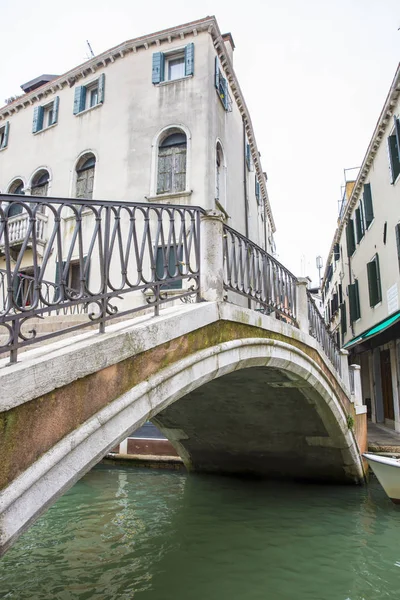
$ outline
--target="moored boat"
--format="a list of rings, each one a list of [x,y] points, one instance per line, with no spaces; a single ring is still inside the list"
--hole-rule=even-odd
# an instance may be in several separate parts
[[[400,504],[400,459],[393,458],[376,454],[366,453],[363,455],[366,459],[384,490],[391,500],[396,504]]]

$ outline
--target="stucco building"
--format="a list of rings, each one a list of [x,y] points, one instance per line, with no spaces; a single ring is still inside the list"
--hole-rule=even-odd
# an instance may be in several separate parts
[[[368,406],[372,420],[387,425],[400,431],[399,383],[400,379],[400,313],[399,298],[400,276],[400,65],[397,70],[367,150],[356,181],[351,183],[347,188],[339,217],[338,226],[332,243],[322,284],[326,321],[332,331],[336,331],[338,343],[350,352],[350,362],[361,365],[362,384],[364,401]]]
[[[274,249],[273,235],[275,227],[267,192],[265,171],[262,166],[249,113],[233,67],[234,42],[230,33],[222,36],[214,16],[124,42],[62,75],[41,75],[23,85],[23,95],[0,109],[0,192],[13,194],[193,205],[222,211],[227,223],[269,251]],[[16,204],[9,214],[11,242],[18,244],[26,231],[29,216]],[[52,215],[43,214],[38,234],[44,250],[52,225]],[[56,282],[61,268],[55,260],[47,269],[46,278]],[[27,250],[21,263],[21,270],[29,275],[34,260]],[[78,275],[72,255],[67,280],[72,288]],[[71,234],[65,226],[66,239]]]

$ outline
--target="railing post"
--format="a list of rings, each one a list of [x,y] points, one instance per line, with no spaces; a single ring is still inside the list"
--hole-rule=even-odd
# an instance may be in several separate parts
[[[348,357],[349,353],[346,349],[342,349],[339,351],[340,355],[341,378],[344,383],[346,388],[350,391],[351,391],[350,384],[350,377],[349,372]]]
[[[202,300],[213,302],[216,301],[223,301],[224,292],[223,279],[224,274],[223,261],[223,215],[217,211],[210,210],[201,215],[200,224],[200,293]]]
[[[309,279],[301,277],[297,278],[296,285],[296,320],[298,324],[300,330],[305,332],[305,333],[309,334],[310,327],[308,313],[307,287],[309,283]]]
[[[361,377],[361,367],[356,364],[352,364],[349,368],[353,371],[354,385],[354,402],[355,406],[362,406],[363,404],[362,392]]]

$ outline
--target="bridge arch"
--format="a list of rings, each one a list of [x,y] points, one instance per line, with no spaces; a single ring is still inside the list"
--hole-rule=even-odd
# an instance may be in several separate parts
[[[110,402],[106,399],[101,407],[66,435],[59,431],[59,440],[16,476],[11,483],[0,492],[0,544],[3,552],[37,517],[131,431],[150,418],[155,418],[180,453],[189,469],[219,470],[213,454],[213,468],[199,460],[199,448],[194,454],[188,433],[176,417],[172,428],[168,411],[179,406],[184,416],[186,407],[195,406],[193,395],[211,383],[227,381],[232,377],[248,375],[249,387],[255,384],[251,376],[255,373],[274,373],[275,380],[268,383],[272,390],[296,390],[296,396],[315,416],[322,429],[305,432],[302,449],[309,448],[312,460],[318,455],[329,458],[316,473],[310,472],[310,478],[320,478],[324,468],[331,471],[334,476],[325,478],[346,481],[361,481],[364,477],[362,464],[354,432],[348,427],[348,417],[352,408],[345,391],[324,362],[316,360],[312,353],[313,339],[298,332],[298,344],[284,335],[290,327],[269,317],[262,317],[262,321],[269,323],[270,331],[245,325],[242,334],[238,335],[238,328],[227,321],[205,325],[196,329],[189,341],[186,335],[176,336],[176,328],[171,326],[171,338],[168,343],[167,360],[164,344],[153,346],[135,357],[109,366],[102,364],[103,356],[100,351],[97,359],[97,372],[87,377],[92,379],[86,388],[83,379],[76,379],[67,385],[71,399],[69,411],[73,413],[75,409],[71,391],[93,394],[92,402],[100,407],[98,395],[112,382],[133,377],[133,371],[142,365],[142,372],[136,384],[129,387]],[[267,448],[257,448],[258,456],[253,470],[246,460],[242,472],[257,472],[260,464],[271,463],[277,456]],[[49,395],[59,422],[63,422],[62,399],[57,407],[57,394],[63,396],[64,391],[61,385]],[[209,448],[215,446],[214,440],[204,440],[204,452],[209,455]],[[199,338],[207,338],[209,343],[200,349],[198,343]],[[150,367],[157,359],[160,368],[150,373]],[[257,393],[267,384],[262,380]],[[209,327],[216,332],[211,340]],[[196,307],[197,312],[205,309],[201,305]],[[83,399],[77,396],[77,404]]]

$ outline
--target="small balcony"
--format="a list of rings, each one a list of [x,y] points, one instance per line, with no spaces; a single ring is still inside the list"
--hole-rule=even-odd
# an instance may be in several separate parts
[[[7,219],[8,233],[9,243],[10,247],[21,247],[27,235],[30,225],[30,216],[26,213],[22,212]],[[36,243],[44,245],[47,241],[45,235],[46,225],[48,218],[45,214],[37,212],[35,218]],[[0,233],[0,251],[3,251],[5,245],[4,232]],[[28,247],[32,247],[32,232],[28,238]]]

